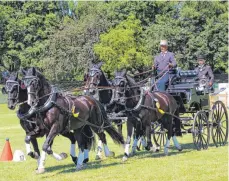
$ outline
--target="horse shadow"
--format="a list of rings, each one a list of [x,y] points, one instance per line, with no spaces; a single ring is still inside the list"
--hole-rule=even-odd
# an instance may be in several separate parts
[[[76,171],[76,167],[75,164],[71,163],[73,164],[61,165],[60,165],[49,167],[47,167],[46,170],[48,172],[52,172],[58,170],[62,170],[56,174],[62,174],[71,173]],[[91,170],[107,167],[116,166],[114,165],[119,165],[120,163],[120,161],[118,161],[110,163],[102,163],[102,160],[97,160],[99,161],[91,161],[88,163],[87,164],[85,170]],[[85,169],[81,170],[81,171],[85,171],[83,170]]]

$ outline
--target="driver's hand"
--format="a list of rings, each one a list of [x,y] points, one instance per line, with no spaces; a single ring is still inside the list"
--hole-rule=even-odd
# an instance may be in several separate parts
[[[172,68],[173,66],[173,64],[171,63],[169,63],[169,67]]]
[[[152,70],[156,69],[154,68],[156,67],[152,66]]]
[[[212,82],[209,82],[209,86],[211,87],[212,86]]]

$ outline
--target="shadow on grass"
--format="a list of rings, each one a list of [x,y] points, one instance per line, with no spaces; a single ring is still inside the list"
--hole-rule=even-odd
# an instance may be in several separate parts
[[[76,170],[76,166],[73,164],[68,164],[66,165],[60,165],[49,167],[46,168],[47,173],[48,172],[52,172],[58,170],[62,170],[57,174],[70,173],[75,172]],[[101,161],[94,161],[87,163],[87,165],[85,169],[86,170],[97,169],[102,168],[109,167],[121,164],[121,160],[119,161],[118,161],[111,163],[102,163],[102,159]],[[80,172],[84,171],[84,169],[80,171]]]

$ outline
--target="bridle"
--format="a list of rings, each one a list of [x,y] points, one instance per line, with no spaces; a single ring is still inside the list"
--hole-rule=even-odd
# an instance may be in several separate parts
[[[113,99],[114,101],[118,101],[120,103],[118,104],[125,105],[125,95],[126,91],[130,90],[129,89],[128,87],[126,78],[125,78],[121,76],[116,76],[113,82],[114,82],[115,89],[113,93],[115,95]],[[122,87],[123,89],[123,91],[117,90],[117,87]],[[124,102],[120,102],[120,100],[124,100]],[[121,86],[121,84],[122,83],[125,85]],[[117,96],[119,94],[122,96]]]
[[[39,92],[41,88],[40,84],[40,80],[39,77],[35,76],[25,76],[23,79],[24,84],[26,88],[27,88],[32,85],[34,86],[34,90],[36,91],[28,91],[27,94],[30,95],[28,94],[34,95],[34,98],[35,96],[37,101],[39,99],[38,95],[38,91]]]
[[[94,67],[92,68],[91,68],[88,74],[89,77],[94,78],[95,78],[96,75],[99,75],[99,78],[101,76],[102,72],[100,69]],[[100,79],[96,79],[98,80],[95,82],[91,82],[90,80],[88,87],[89,88],[90,88],[92,84],[93,86],[97,87],[100,83]]]
[[[19,93],[20,85],[18,81],[11,80],[7,80],[6,83],[5,87],[6,91],[8,94],[8,100],[16,100],[15,105],[18,103],[19,99],[18,100],[19,96]],[[16,93],[16,97],[12,96],[11,96],[10,92],[11,94],[15,88],[15,86],[17,91]]]

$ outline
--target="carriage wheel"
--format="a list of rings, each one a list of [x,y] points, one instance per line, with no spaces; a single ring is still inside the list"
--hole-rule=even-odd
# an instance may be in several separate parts
[[[161,148],[162,146],[163,148],[166,142],[167,137],[167,133],[166,128],[165,130],[161,124],[154,124],[152,130],[153,128],[153,134],[154,144],[155,142],[156,146]]]
[[[210,136],[210,127],[207,115],[206,114],[204,111],[198,111],[195,116],[194,118],[193,129],[192,128],[193,141],[197,149],[197,150],[206,149],[208,148]]]
[[[216,146],[216,147],[225,145],[227,143],[228,135],[228,115],[227,110],[223,102],[219,101],[216,101],[213,106],[212,109],[212,137],[213,141]]]

